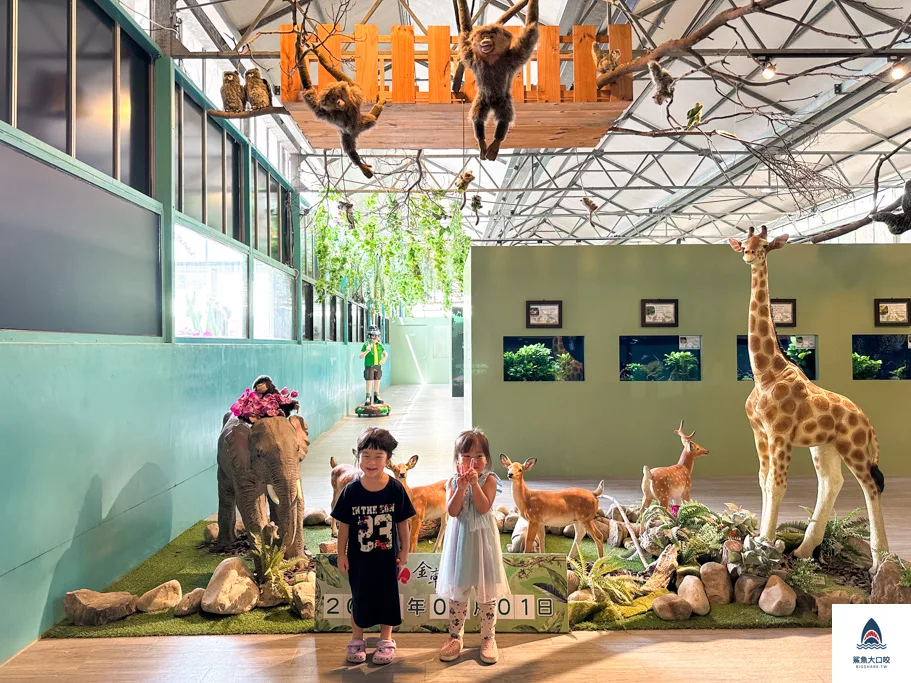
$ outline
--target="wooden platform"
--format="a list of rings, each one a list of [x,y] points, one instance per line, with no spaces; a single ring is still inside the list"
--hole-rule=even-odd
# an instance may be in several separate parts
[[[375,25],[356,24],[351,35],[341,33],[339,27],[322,23],[308,40],[321,45],[321,53],[335,66],[346,69],[364,93],[364,113],[380,97],[387,105],[376,127],[361,137],[357,146],[363,149],[457,149],[475,147],[473,128],[467,113],[477,90],[472,72],[466,69],[458,92],[452,92],[453,79],[458,67],[458,35],[451,35],[449,26],[429,26],[426,35],[415,35],[413,26],[392,26],[389,35],[379,35]],[[595,26],[574,26],[571,35],[561,36],[557,26],[541,26],[537,49],[528,64],[516,75],[512,88],[516,120],[503,148],[551,148],[594,147],[633,100],[633,83],[629,75],[599,90],[592,48],[595,42],[620,51],[621,63],[633,58],[630,25],[610,25],[607,34],[596,35]],[[281,100],[313,147],[319,149],[340,149],[338,132],[326,123],[318,121],[301,98],[302,86],[296,64],[295,33],[291,24],[281,26]],[[308,52],[306,70],[312,82],[321,89],[336,79]],[[426,90],[419,90],[415,78],[419,67],[427,67]],[[561,82],[561,66],[567,62],[573,67],[569,86]],[[488,122],[488,141],[493,139],[494,122]],[[509,30],[516,35],[522,28],[510,25]]]
[[[595,147],[607,129],[626,109],[628,102],[608,102],[574,103],[528,103],[515,105],[516,119],[502,148],[550,148]],[[387,103],[377,126],[360,137],[358,147],[364,149],[473,149],[476,145],[468,105],[424,104],[405,104]],[[324,122],[318,121],[304,103],[286,103],[286,107],[312,146],[318,149],[340,149],[338,130]],[[493,140],[494,122],[489,120],[487,128],[487,141]]]

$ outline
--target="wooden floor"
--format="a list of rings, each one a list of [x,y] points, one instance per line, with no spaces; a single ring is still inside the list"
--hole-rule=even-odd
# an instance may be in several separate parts
[[[510,682],[606,680],[616,683],[701,676],[714,682],[743,680],[812,683],[831,680],[831,635],[828,629],[782,629],[778,630],[573,633],[559,636],[499,635],[501,662],[491,668],[480,663],[473,648],[452,665],[438,661],[439,635],[399,634],[398,660],[387,668],[344,666],[346,635],[166,637],[38,641],[0,668],[0,682],[61,680],[70,683],[113,681],[205,683],[236,681],[441,681],[458,680]],[[451,470],[453,437],[463,428],[463,401],[448,396],[448,386],[396,386],[386,390],[384,397],[394,408],[390,417],[381,419],[346,418],[313,443],[301,471],[307,506],[330,506],[329,457],[351,463],[351,450],[360,431],[369,425],[383,425],[399,439],[398,460],[417,453],[422,457],[410,480],[417,485],[445,478]],[[755,476],[737,478],[695,480],[693,497],[715,507],[732,500],[758,513],[759,493]],[[911,479],[891,478],[883,502],[891,550],[911,557],[911,535],[903,525]],[[781,519],[806,518],[799,505],[813,505],[817,481],[813,478],[791,478]],[[616,480],[606,482],[606,491],[626,503],[639,498],[639,481]],[[847,479],[836,508],[841,514],[863,503],[859,488]],[[578,485],[594,488],[595,480],[545,481],[535,479],[535,487]],[[512,505],[508,482],[499,501]],[[465,644],[476,649],[479,635],[467,635]]]

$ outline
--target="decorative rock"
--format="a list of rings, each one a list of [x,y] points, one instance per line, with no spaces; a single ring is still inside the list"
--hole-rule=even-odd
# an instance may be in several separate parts
[[[579,586],[579,578],[577,574],[571,570],[567,570],[567,588],[568,594],[574,593],[578,590]]]
[[[326,510],[321,508],[309,508],[304,510],[304,515],[303,526],[313,526],[328,524],[328,514]]]
[[[240,614],[252,610],[258,602],[260,593],[252,574],[240,558],[235,557],[224,560],[220,563],[213,574],[206,589],[201,602],[201,607],[203,611],[215,614]]]
[[[498,512],[499,513],[495,513],[495,518],[498,530],[501,534],[504,530],[504,526],[506,515]]]
[[[569,538],[575,538],[575,529],[574,525],[570,524],[563,528],[563,536]]]
[[[872,604],[911,604],[911,588],[899,586],[901,571],[900,564],[890,557],[882,563],[874,577],[872,585],[871,600]]]
[[[425,520],[422,522],[421,529],[418,536],[419,540],[436,539],[440,531],[442,519],[438,518],[433,520]]]
[[[219,531],[219,527],[217,523],[214,522],[207,525],[204,530],[203,537],[205,543],[214,543],[217,539]]]
[[[510,513],[510,511],[508,507],[504,505],[501,505],[496,508],[496,513],[501,513],[504,517]]]
[[[676,545],[672,544],[666,547],[660,554],[652,575],[641,588],[640,592],[647,594],[663,588],[667,588],[671,578],[676,575],[678,549]]]
[[[599,517],[605,517],[606,515],[605,511],[603,509],[599,507],[599,508],[596,513],[596,516]]]
[[[722,564],[715,562],[710,562],[702,565],[700,573],[710,604],[729,604],[732,600],[732,596],[733,592],[730,578],[726,568]]]
[[[832,592],[816,595],[814,593],[814,609],[820,621],[830,621],[832,617],[832,604],[856,604],[855,599],[862,600],[863,598],[858,595],[852,595],[846,592],[840,591],[832,591]]]
[[[554,535],[562,536],[563,534],[564,527],[560,526],[548,526],[544,528],[547,533]]]
[[[205,592],[205,588],[196,588],[183,596],[180,602],[174,609],[173,615],[176,617],[183,617],[200,612],[202,598]]]
[[[628,506],[625,508],[627,515],[627,517],[630,523],[635,523],[638,519],[639,515],[639,511],[638,507],[632,506]]]
[[[511,533],[513,532],[518,521],[520,519],[520,515],[516,512],[517,513],[511,513],[506,516],[504,522],[503,531],[506,533]]]
[[[688,576],[692,576],[698,578],[701,576],[699,564],[694,563],[692,564],[679,565],[676,570],[677,585],[680,585],[684,578]]]
[[[721,563],[727,569],[729,561],[729,554],[732,552],[743,552],[743,542],[737,539],[729,539],[722,544]]]
[[[283,591],[274,586],[269,582],[260,587],[260,594],[256,607],[273,607],[284,604],[286,604],[290,601]]]
[[[582,589],[580,590],[576,590],[569,594],[567,600],[570,602],[577,602],[594,601],[594,596],[591,589]]]
[[[681,621],[689,619],[693,612],[691,604],[685,599],[673,593],[669,593],[658,597],[654,601],[652,607],[655,614],[665,621]]]
[[[873,563],[871,546],[868,541],[864,539],[856,537],[847,538],[846,545],[854,552],[855,556],[851,561],[862,567],[871,568]]]
[[[302,619],[313,619],[315,611],[315,583],[307,583],[295,584],[292,588],[292,592],[291,607],[293,612]]]
[[[693,613],[700,616],[708,614],[711,608],[704,586],[700,578],[690,575],[684,577],[682,581],[678,586],[678,596],[686,601],[692,609]]]
[[[604,516],[609,519],[618,522],[623,522],[623,517],[621,512],[619,506],[615,504],[611,504],[606,512]]]
[[[155,612],[164,610],[174,608],[180,603],[183,596],[180,583],[176,580],[171,580],[152,589],[141,596],[137,602],[137,609],[142,612]]]
[[[528,528],[528,521],[520,517],[513,530],[510,543],[507,546],[507,551],[514,553],[524,553],[526,537]],[[532,552],[541,552],[537,537],[532,544]]]
[[[736,603],[746,605],[757,605],[761,595],[768,581],[767,577],[744,574],[737,579],[734,589]]]
[[[246,529],[244,523],[242,519],[238,517],[235,523],[235,534],[238,535],[246,533]]]
[[[336,538],[326,542],[321,542],[319,548],[321,554],[333,554],[337,553],[337,542]]]
[[[622,547],[624,541],[628,535],[625,525],[608,518],[596,518],[595,525],[602,534],[604,543],[612,547]]]
[[[771,576],[768,581],[765,588],[762,593],[758,603],[760,608],[769,615],[780,617],[792,615],[796,607],[796,593],[791,587],[777,576]]]
[[[64,598],[64,607],[66,614],[73,623],[80,626],[98,626],[122,619],[136,612],[136,606],[137,598],[132,594],[125,592],[102,593],[86,589],[82,589],[74,591],[67,592]]]

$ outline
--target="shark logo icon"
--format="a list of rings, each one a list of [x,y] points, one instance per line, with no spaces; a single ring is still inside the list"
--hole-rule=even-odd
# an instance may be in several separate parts
[[[857,649],[886,649],[886,645],[883,641],[882,633],[880,628],[875,620],[871,618],[866,623],[862,632],[861,642],[856,645]]]

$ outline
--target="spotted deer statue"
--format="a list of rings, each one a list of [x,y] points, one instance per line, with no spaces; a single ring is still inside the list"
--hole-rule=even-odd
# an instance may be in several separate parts
[[[448,517],[446,506],[446,480],[422,486],[410,487],[407,481],[408,471],[414,468],[419,459],[419,455],[414,455],[405,463],[390,464],[388,468],[399,482],[405,487],[416,513],[411,525],[411,534],[409,552],[415,552],[418,542],[423,522],[441,519],[440,529],[432,552],[439,552],[444,538]]]
[[[679,505],[690,499],[690,492],[692,484],[692,474],[695,458],[706,455],[710,452],[693,441],[695,431],[688,435],[684,433],[683,428],[684,423],[681,419],[679,427],[673,432],[680,437],[683,448],[682,452],[676,465],[649,469],[647,465],[643,467],[642,487],[643,499],[640,514],[656,499],[662,507],[668,508],[672,501]]]
[[[760,464],[759,479],[762,492],[761,536],[771,541],[775,539],[779,507],[787,487],[787,475],[793,446],[809,447],[818,479],[817,502],[803,541],[794,554],[801,558],[809,558],[822,539],[843,481],[841,465],[845,463],[862,487],[869,519],[874,573],[888,547],[881,504],[885,478],[879,468],[879,442],[870,421],[861,409],[846,397],[820,388],[784,355],[778,343],[770,308],[767,261],[768,253],[785,246],[789,236],[781,235],[768,242],[767,227],[757,234],[751,227],[745,240],[730,239],[729,243],[752,270],[748,344],[750,361],[755,385],[746,402],[746,413],[753,431]]]

